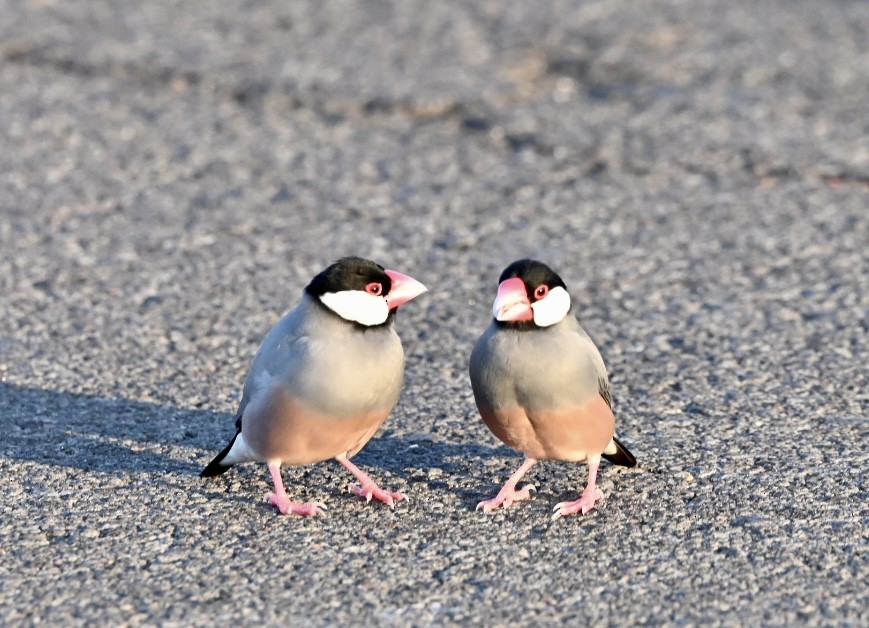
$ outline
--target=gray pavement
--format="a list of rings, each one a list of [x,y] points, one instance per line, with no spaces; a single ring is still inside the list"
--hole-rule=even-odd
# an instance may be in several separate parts
[[[20,2],[0,0],[0,581],[0,625],[554,625],[867,625],[869,621],[869,450],[869,3],[792,1],[400,2]],[[326,501],[329,515],[317,519],[283,518],[261,500],[269,488],[264,467],[250,464],[209,482],[196,474],[228,438],[243,376],[260,339],[318,269],[344,253],[366,255],[422,279],[432,291],[403,309],[397,321],[409,357],[405,390],[388,424],[355,460],[386,486],[412,497],[391,511],[347,494],[348,475],[335,462],[284,471],[292,496]],[[510,260],[536,255],[561,271],[611,370],[620,433],[641,462],[637,469],[602,468],[605,501],[591,515],[550,522],[552,505],[580,494],[585,467],[550,461],[528,475],[540,490],[531,501],[487,517],[473,510],[521,461],[477,419],[465,368],[472,344],[487,322],[497,274]]]

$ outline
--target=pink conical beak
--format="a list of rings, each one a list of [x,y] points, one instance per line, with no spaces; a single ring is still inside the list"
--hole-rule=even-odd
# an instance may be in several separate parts
[[[504,322],[532,320],[534,316],[524,282],[518,277],[503,280],[499,286],[496,298],[493,307],[493,315],[496,320]]]
[[[392,284],[389,293],[384,297],[390,310],[395,309],[427,291],[427,289],[423,284],[411,277],[394,270],[387,269],[385,272],[390,278]]]

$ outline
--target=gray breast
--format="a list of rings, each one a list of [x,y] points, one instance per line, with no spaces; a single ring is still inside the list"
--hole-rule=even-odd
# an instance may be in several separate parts
[[[283,382],[296,397],[311,409],[327,414],[339,416],[392,407],[397,401],[403,381],[404,355],[399,337],[390,325],[362,331],[338,321],[345,328],[340,333],[311,335],[305,339],[298,366],[287,371]]]
[[[519,406],[531,410],[546,410],[567,407],[583,403],[598,390],[597,370],[581,336],[577,332],[578,325],[566,321],[544,329],[519,331],[491,324],[477,343],[472,354],[470,372],[477,405],[490,408],[507,408]]]
[[[363,330],[326,311],[305,294],[299,305],[283,317],[267,335],[253,361],[245,384],[240,413],[258,390],[277,384],[312,410],[335,416],[364,412],[376,408],[391,408],[397,400],[403,380],[404,354],[399,337],[390,325]]]

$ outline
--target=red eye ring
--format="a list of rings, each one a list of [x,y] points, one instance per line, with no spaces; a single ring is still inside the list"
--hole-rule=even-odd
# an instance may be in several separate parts
[[[370,294],[375,296],[379,296],[382,294],[383,288],[381,284],[377,282],[373,282],[366,285],[365,288],[366,292]]]
[[[546,284],[542,284],[536,288],[534,293],[534,297],[538,300],[542,299],[549,293],[549,288]]]

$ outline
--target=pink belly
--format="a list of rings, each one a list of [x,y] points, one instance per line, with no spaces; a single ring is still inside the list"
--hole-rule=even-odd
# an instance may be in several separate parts
[[[590,455],[602,453],[610,442],[614,434],[615,419],[611,409],[599,395],[595,395],[584,404],[568,408],[527,411],[519,406],[492,409],[479,408],[484,422],[497,437],[510,446],[523,452],[527,456],[537,459],[550,459],[570,461],[583,461]]]
[[[251,449],[265,460],[280,460],[283,464],[298,465],[319,462],[345,453],[349,458],[361,449],[376,432],[388,416],[391,408],[379,409],[341,417],[328,416],[315,412],[299,403],[281,390],[264,397],[268,400],[258,406],[250,405],[246,411],[243,420],[245,439]]]

